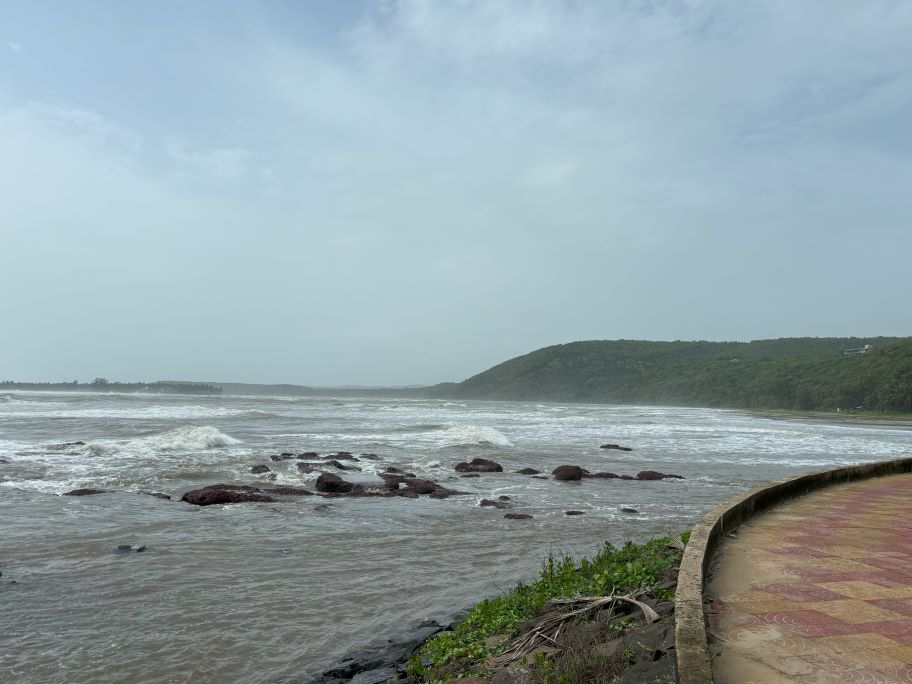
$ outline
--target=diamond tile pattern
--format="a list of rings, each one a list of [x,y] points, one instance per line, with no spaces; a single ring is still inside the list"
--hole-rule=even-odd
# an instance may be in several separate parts
[[[831,682],[912,683],[912,473],[835,486],[788,501],[747,522],[725,540],[713,561],[706,597],[712,600],[707,612],[715,684],[794,682]]]

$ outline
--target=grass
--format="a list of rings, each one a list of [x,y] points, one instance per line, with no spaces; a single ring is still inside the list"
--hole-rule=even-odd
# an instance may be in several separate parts
[[[487,649],[484,641],[494,635],[516,636],[521,625],[533,618],[553,598],[621,594],[651,590],[661,599],[673,599],[673,591],[658,588],[663,581],[667,570],[680,562],[681,553],[669,547],[670,539],[665,537],[638,544],[630,542],[619,548],[606,544],[594,557],[576,562],[570,555],[559,559],[550,556],[544,563],[538,579],[528,584],[520,584],[502,596],[482,601],[471,610],[464,622],[453,631],[442,633],[427,642],[409,662],[407,668],[410,679],[423,682],[441,682],[447,679],[483,674],[479,669],[483,660],[501,648]],[[680,537],[686,543],[689,532]]]

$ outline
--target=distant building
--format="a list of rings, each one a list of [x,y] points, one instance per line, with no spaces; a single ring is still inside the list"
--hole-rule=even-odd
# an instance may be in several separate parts
[[[867,344],[862,347],[843,350],[843,354],[847,356],[851,356],[869,353],[869,352],[873,351],[873,345]]]

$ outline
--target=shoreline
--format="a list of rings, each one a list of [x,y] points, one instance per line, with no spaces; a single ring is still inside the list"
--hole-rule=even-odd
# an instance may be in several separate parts
[[[742,409],[737,411],[749,416],[774,420],[815,422],[820,423],[850,425],[878,427],[891,427],[899,429],[912,429],[912,415],[905,414],[859,413],[838,413],[831,411],[811,411],[764,409]]]

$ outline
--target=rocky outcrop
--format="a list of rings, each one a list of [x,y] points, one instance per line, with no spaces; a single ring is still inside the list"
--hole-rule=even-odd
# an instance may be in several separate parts
[[[350,494],[364,488],[344,480],[337,475],[329,473],[322,473],[318,478],[315,485],[318,492],[338,494]]]
[[[632,448],[609,443],[610,444],[604,444],[599,447],[602,449],[617,450],[627,452],[634,450]]]
[[[251,466],[249,470],[253,474],[259,474],[271,472],[271,469],[265,465],[259,464]]]
[[[327,464],[335,467],[341,470],[352,471],[361,471],[361,468],[351,465],[345,465],[337,460],[333,459],[326,462]]]
[[[277,500],[255,487],[229,484],[215,484],[186,492],[181,498],[181,501],[201,506],[250,502],[273,502]]]
[[[509,508],[508,504],[502,501],[496,501],[488,499],[482,499],[479,504],[480,507],[491,507],[500,509]]]
[[[534,518],[532,515],[526,514],[513,513],[509,513],[504,515],[504,519],[521,520],[526,520]]]
[[[684,479],[682,476],[671,474],[662,473],[657,471],[642,471],[636,474],[636,480],[642,480],[649,481],[667,479]]]
[[[491,460],[480,458],[475,458],[468,462],[461,462],[454,467],[457,472],[504,472],[501,465]]]
[[[598,472],[596,473],[587,473],[583,476],[589,478],[606,479],[616,479],[621,476],[611,472]]]
[[[570,465],[560,465],[552,471],[555,480],[564,481],[577,481],[582,479],[582,477],[588,472],[578,466]]]
[[[565,511],[565,515],[570,516],[575,516],[584,515],[584,511],[574,510],[567,510],[569,511]]]
[[[80,488],[69,491],[63,494],[63,496],[83,496],[94,495],[98,494],[107,493],[107,490],[87,488]]]
[[[619,510],[623,513],[634,514],[640,513],[639,512],[639,511],[633,508],[628,507],[624,507]]]
[[[266,493],[271,495],[286,496],[305,496],[314,495],[314,492],[302,487],[286,486],[278,486],[262,490]]]
[[[298,463],[297,466],[299,472],[303,474],[309,474],[318,471],[314,464],[310,463]]]
[[[533,468],[524,468],[517,471],[517,474],[532,475],[538,475],[541,471],[537,470]]]

